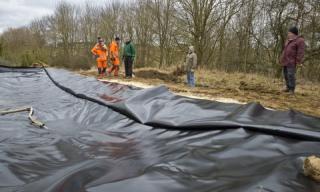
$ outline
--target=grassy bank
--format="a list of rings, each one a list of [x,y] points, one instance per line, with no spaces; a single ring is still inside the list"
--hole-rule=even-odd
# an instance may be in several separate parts
[[[276,79],[254,74],[234,73],[227,73],[216,70],[200,70],[196,71],[196,87],[192,89],[185,85],[185,75],[173,75],[175,74],[173,70],[163,71],[151,68],[135,69],[135,78],[129,81],[150,85],[157,85],[164,84],[172,91],[178,93],[186,93],[192,96],[208,99],[225,98],[229,98],[237,100],[244,103],[253,102],[258,102],[266,107],[281,110],[293,109],[307,114],[320,117],[320,84],[307,81],[297,78],[297,89],[295,95],[290,95],[280,91],[284,88],[284,83],[282,79]],[[81,71],[80,74],[91,76],[96,76],[96,70],[90,70],[88,71]],[[119,80],[128,81],[124,79],[121,75]],[[104,79],[112,78],[114,77],[107,77]]]

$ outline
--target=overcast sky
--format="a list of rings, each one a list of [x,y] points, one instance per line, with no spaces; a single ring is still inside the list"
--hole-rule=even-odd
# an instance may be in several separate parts
[[[0,33],[6,29],[12,27],[18,27],[26,25],[30,23],[33,19],[38,18],[45,15],[52,14],[54,11],[56,4],[62,0],[0,0]],[[64,1],[76,4],[83,5],[86,1],[93,2],[99,4],[103,4],[111,0],[64,0]]]

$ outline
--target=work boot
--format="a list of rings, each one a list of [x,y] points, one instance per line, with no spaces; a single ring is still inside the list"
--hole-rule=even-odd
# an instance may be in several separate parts
[[[294,95],[294,91],[293,90],[289,90],[288,92],[290,95]]]
[[[289,90],[290,89],[286,88],[281,91],[283,92],[289,92]]]

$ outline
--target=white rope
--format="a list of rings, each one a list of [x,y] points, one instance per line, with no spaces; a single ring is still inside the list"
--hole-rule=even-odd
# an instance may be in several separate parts
[[[29,111],[28,117],[32,123],[33,124],[38,127],[47,129],[47,128],[44,123],[43,123],[36,119],[31,115],[33,115],[33,111],[34,111],[32,107],[27,107],[23,108],[13,109],[10,110],[0,111],[0,115],[6,115],[8,114],[21,112],[25,111]]]

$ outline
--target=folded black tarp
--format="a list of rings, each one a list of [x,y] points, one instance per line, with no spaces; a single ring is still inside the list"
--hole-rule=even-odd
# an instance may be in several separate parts
[[[203,100],[197,100],[174,95],[163,86],[147,89],[141,89],[113,83],[104,83],[60,69],[12,68],[0,67],[0,109],[17,108],[24,106],[33,106],[36,117],[47,125],[48,130],[38,129],[29,123],[26,114],[20,113],[0,116],[0,191],[93,191],[156,191],[268,191],[320,191],[320,185],[310,180],[301,173],[301,157],[312,155],[319,155],[320,127],[320,118],[305,115],[295,111],[284,112],[267,110],[257,103],[251,103],[246,105],[228,104]]]

